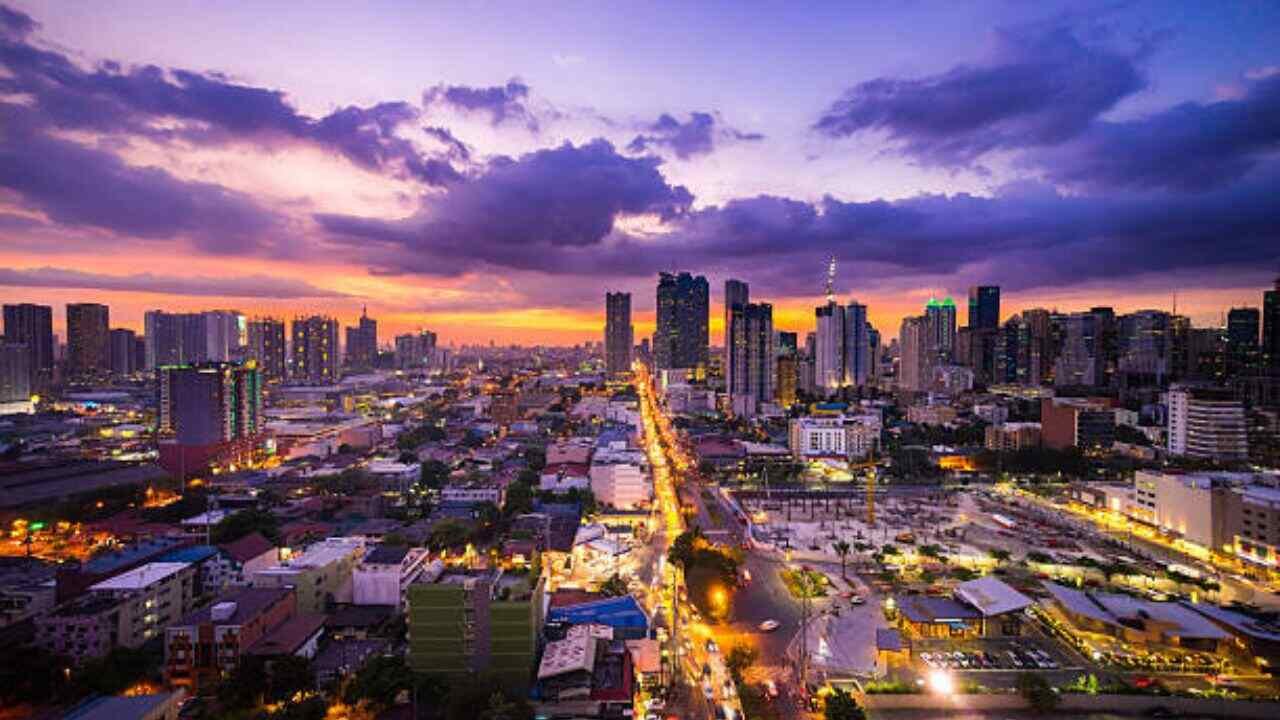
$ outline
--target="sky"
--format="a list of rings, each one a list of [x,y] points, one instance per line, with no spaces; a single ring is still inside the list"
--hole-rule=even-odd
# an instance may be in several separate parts
[[[1000,284],[1005,316],[1027,307],[1173,309],[1214,326],[1230,306],[1256,305],[1280,270],[1280,4],[1269,2],[540,3],[161,2],[81,3],[0,0],[0,85],[0,300],[52,303],[59,331],[65,302],[107,302],[113,326],[141,329],[144,311],[231,308],[253,315],[329,314],[352,324],[366,306],[383,339],[420,328],[436,330],[444,342],[574,343],[601,338],[605,291],[632,291],[637,337],[651,333],[657,272],[689,269],[712,282],[712,342],[719,342],[723,280],[746,280],[754,301],[773,302],[777,329],[811,331],[829,257],[836,257],[838,298],[863,302],[886,339],[933,295],[964,297],[972,284]]]

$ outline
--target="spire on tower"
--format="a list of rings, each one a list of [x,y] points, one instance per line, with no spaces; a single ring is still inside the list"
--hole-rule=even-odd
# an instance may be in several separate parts
[[[833,254],[829,261],[825,285],[825,293],[828,303],[835,302],[835,297],[834,286],[836,270],[836,258]]]

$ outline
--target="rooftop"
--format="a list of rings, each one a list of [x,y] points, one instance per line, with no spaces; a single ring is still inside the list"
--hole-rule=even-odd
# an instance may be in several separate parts
[[[1033,600],[1019,592],[994,576],[986,576],[977,579],[961,583],[957,586],[955,594],[960,599],[976,607],[984,616],[988,617],[1022,610],[1034,604]]]
[[[85,701],[62,716],[64,720],[124,720],[157,717],[156,710],[171,700],[173,693],[130,696],[99,696]]]
[[[144,589],[164,580],[190,567],[190,563],[182,562],[152,562],[108,579],[91,586],[89,591],[127,591]]]
[[[288,588],[246,588],[237,592],[220,597],[214,604],[225,603],[235,603],[236,608],[229,619],[216,621],[217,625],[242,625],[294,592]],[[193,626],[212,622],[212,604],[189,614],[174,626]]]
[[[243,563],[260,556],[265,553],[275,549],[274,544],[264,536],[256,531],[229,543],[221,545],[221,549],[237,562]]]
[[[912,595],[897,598],[899,608],[901,613],[908,621],[920,623],[932,623],[976,619],[980,617],[979,612],[973,608],[950,598]]]
[[[401,545],[390,545],[382,544],[376,546],[369,552],[365,556],[362,561],[365,565],[372,564],[399,565],[404,559],[411,549],[407,546]]]
[[[247,652],[251,655],[267,656],[290,655],[295,653],[312,638],[323,630],[325,622],[325,615],[310,613],[299,613],[275,628],[252,645]]]

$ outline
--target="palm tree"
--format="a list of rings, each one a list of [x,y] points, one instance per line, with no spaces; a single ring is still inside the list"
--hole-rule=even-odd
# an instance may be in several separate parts
[[[842,570],[842,578],[846,578],[846,566],[847,558],[851,551],[851,547],[849,543],[843,539],[833,544],[833,548],[840,557]]]

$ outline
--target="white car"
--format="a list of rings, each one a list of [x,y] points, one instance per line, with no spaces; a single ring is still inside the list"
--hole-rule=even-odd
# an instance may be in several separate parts
[[[770,619],[763,622],[759,625],[759,629],[763,632],[771,632],[777,629],[781,625],[777,620]]]

